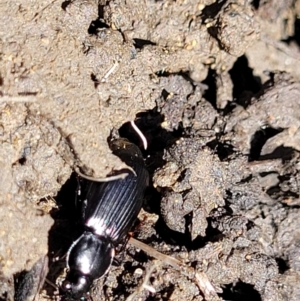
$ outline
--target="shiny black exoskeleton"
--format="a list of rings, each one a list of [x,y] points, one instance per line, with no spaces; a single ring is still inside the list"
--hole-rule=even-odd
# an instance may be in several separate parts
[[[82,234],[72,245],[68,253],[67,264],[69,269],[65,280],[62,285],[62,290],[71,297],[76,299],[80,298],[89,291],[94,280],[106,274],[109,269],[115,254],[115,248],[126,236],[135,221],[143,203],[143,196],[148,183],[149,175],[144,165],[144,161],[140,150],[137,146],[124,139],[117,139],[112,142],[110,146],[114,154],[127,164],[133,170],[127,169],[118,172],[128,174],[125,178],[107,182],[101,182],[87,181],[85,189],[83,191],[83,222],[85,230]]]

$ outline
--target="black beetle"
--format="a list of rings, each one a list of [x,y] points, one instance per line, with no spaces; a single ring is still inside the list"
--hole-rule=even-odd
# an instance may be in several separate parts
[[[82,208],[84,231],[80,237],[73,243],[68,252],[67,261],[68,270],[66,278],[61,287],[64,292],[72,298],[76,299],[80,298],[89,291],[94,280],[101,277],[107,273],[113,260],[115,252],[115,247],[125,238],[137,217],[143,203],[143,198],[145,190],[148,185],[149,175],[145,167],[143,158],[139,148],[125,139],[116,139],[110,143],[110,147],[113,153],[117,156],[130,167],[114,173],[113,176],[127,173],[126,178],[105,182],[101,182],[86,180],[85,188],[82,192],[83,197]]]

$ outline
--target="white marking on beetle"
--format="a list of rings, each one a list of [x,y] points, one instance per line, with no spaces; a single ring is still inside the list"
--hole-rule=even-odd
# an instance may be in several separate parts
[[[84,274],[86,275],[90,273],[91,269],[91,264],[90,257],[88,256],[83,256],[83,254],[81,254],[80,261],[80,271]]]
[[[107,227],[107,223],[102,219],[91,217],[91,218],[87,220],[86,225],[94,231],[92,232],[99,236],[104,236],[104,237],[108,236],[112,236],[113,232],[114,233],[116,229],[116,227]],[[112,238],[114,237],[110,237]]]
[[[87,220],[86,225],[93,230],[94,233],[100,236],[105,236],[106,232],[106,228],[107,228],[105,223],[103,219],[100,219],[92,217]]]

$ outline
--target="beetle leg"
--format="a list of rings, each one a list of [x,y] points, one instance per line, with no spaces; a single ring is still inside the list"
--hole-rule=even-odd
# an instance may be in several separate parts
[[[77,185],[75,197],[75,208],[78,210],[80,210],[82,219],[84,220],[85,216],[85,211],[87,204],[87,200],[82,200],[82,192],[80,180],[79,176],[77,176]]]
[[[80,201],[81,201],[80,197],[82,193],[81,189],[80,180],[78,176],[76,176],[77,184],[76,192],[75,197],[75,206],[77,209]]]
[[[123,261],[118,258],[114,257],[112,264],[112,265],[116,266],[120,266],[121,265],[121,261]]]

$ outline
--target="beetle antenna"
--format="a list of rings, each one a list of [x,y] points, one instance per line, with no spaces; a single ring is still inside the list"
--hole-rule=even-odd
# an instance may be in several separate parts
[[[136,132],[139,136],[141,139],[143,143],[144,149],[146,150],[148,146],[147,140],[144,135],[137,126],[134,121],[130,121],[131,125]]]

